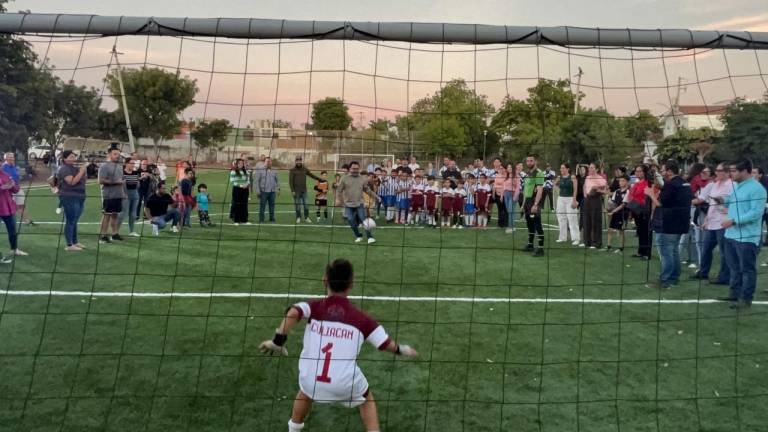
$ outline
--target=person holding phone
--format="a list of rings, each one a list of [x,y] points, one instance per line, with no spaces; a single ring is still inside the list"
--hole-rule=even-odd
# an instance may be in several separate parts
[[[84,209],[84,205],[86,197],[86,181],[88,165],[84,164],[80,166],[76,165],[77,156],[70,150],[66,150],[62,152],[62,163],[57,170],[56,177],[59,198],[64,214],[64,234],[67,244],[65,250],[72,252],[82,251],[87,247],[78,241],[78,223]]]

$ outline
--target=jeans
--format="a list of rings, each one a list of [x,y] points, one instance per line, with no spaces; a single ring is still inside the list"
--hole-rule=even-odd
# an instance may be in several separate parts
[[[717,281],[723,283],[728,283],[730,280],[730,270],[727,261],[727,257],[725,251],[724,237],[725,229],[719,229],[717,230],[702,230],[702,251],[700,264],[700,268],[698,274],[706,278],[708,277],[713,259],[713,252],[716,246],[720,251],[720,268]]]
[[[681,234],[672,234],[656,233],[654,234],[661,262],[661,272],[659,276],[659,281],[663,284],[676,284],[679,280],[681,272],[681,265],[679,252],[679,246]]]
[[[514,214],[515,216],[517,202],[513,198],[513,191],[504,191],[504,204],[506,209],[507,215],[507,228],[514,228]]]
[[[137,189],[127,189],[127,198],[123,200],[122,210],[118,217],[118,226],[121,225],[127,216],[128,222],[129,232],[135,232],[134,229],[137,211],[140,201],[139,193]]]
[[[746,302],[751,302],[753,298],[756,286],[756,264],[758,252],[758,248],[757,244],[750,242],[742,242],[731,239],[725,239],[725,246],[728,265],[730,269],[730,297],[743,300]]]
[[[358,228],[358,224],[363,222],[366,218],[365,206],[361,204],[359,207],[345,207],[345,217],[351,227],[356,238],[361,238],[362,236]],[[367,238],[373,238],[372,232],[366,229]]]
[[[10,247],[12,251],[18,249],[17,241],[18,237],[16,230],[16,226],[15,215],[10,215],[6,216],[0,216],[5,224],[7,230]]]
[[[64,230],[64,235],[68,247],[78,243],[78,235],[77,231],[78,227],[78,222],[84,209],[85,197],[79,197],[61,196],[60,199],[61,206],[63,209],[65,221]]]
[[[162,229],[166,226],[168,221],[172,221],[174,225],[178,225],[180,218],[180,214],[178,210],[174,208],[170,208],[165,215],[161,216],[152,217],[151,223],[157,225],[158,229]]]
[[[307,193],[305,192],[300,193],[296,192],[294,197],[294,201],[296,216],[297,218],[301,218],[301,206],[303,206],[304,214],[304,219],[309,218],[309,209],[307,203]]]
[[[683,260],[693,264],[699,264],[699,250],[698,252],[699,235],[700,229],[691,226],[688,233],[681,235],[679,249],[680,249],[679,253]]]
[[[263,223],[265,214],[265,208],[268,204],[269,210],[269,222],[275,222],[275,202],[276,192],[261,192],[260,196],[259,213],[259,223]]]

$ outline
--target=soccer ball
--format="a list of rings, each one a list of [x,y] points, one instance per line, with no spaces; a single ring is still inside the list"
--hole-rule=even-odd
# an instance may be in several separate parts
[[[366,218],[363,222],[362,224],[364,229],[368,231],[371,231],[376,228],[376,224],[374,220],[371,218]]]

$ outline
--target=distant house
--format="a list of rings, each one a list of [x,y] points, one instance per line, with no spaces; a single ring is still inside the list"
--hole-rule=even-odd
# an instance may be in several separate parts
[[[725,113],[727,106],[723,105],[679,105],[663,114],[661,118],[663,125],[663,137],[667,137],[673,135],[678,131],[682,129],[693,130],[705,127],[711,128],[715,130],[723,130],[723,125],[719,117]]]

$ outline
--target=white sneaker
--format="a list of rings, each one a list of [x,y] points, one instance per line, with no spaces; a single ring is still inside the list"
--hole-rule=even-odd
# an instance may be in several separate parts
[[[242,225],[244,225],[249,226],[253,224],[251,222],[247,222]]]
[[[235,226],[239,226],[241,224],[236,222],[232,224]]]
[[[311,218],[308,217],[305,219],[306,223],[312,223],[312,222]]]
[[[15,256],[28,256],[28,253],[25,252],[19,249],[16,249],[11,251],[11,254]]]
[[[589,249],[596,249],[596,247],[594,246],[590,246]]]
[[[297,218],[296,220],[296,224],[300,224],[301,222],[301,218]]]
[[[768,261],[766,262],[765,262],[759,265],[762,267],[768,267]]]
[[[368,238],[367,242],[368,244],[372,244],[376,242],[376,239],[372,237],[370,238]]]
[[[464,226],[462,225],[458,225],[458,229],[464,229]]]
[[[176,226],[172,226],[171,231],[174,233],[178,233],[179,231],[178,227]]]
[[[358,237],[355,239],[355,243],[359,243],[363,241],[363,238],[362,237]]]
[[[567,240],[559,239],[555,241],[557,242],[555,243],[561,243],[566,241]],[[509,229],[507,229],[507,232],[509,232]]]
[[[60,215],[62,213],[62,209],[61,207],[57,207],[55,211],[57,215]]]
[[[580,244],[579,240],[574,240],[571,244],[574,246],[579,246]]]
[[[159,236],[159,227],[157,225],[153,224],[152,225],[152,235],[155,236]]]
[[[136,237],[140,237],[140,234],[136,232],[131,232],[130,231],[129,236]]]
[[[585,244],[583,243],[579,243],[578,246],[581,247],[585,247]]]
[[[696,269],[697,267],[698,266],[694,263],[692,263],[688,265],[688,268],[691,269]]]

